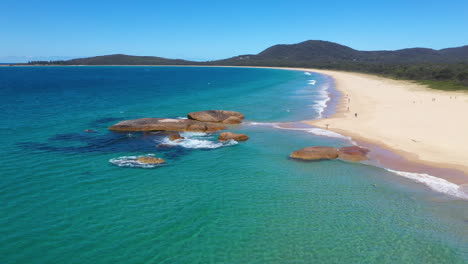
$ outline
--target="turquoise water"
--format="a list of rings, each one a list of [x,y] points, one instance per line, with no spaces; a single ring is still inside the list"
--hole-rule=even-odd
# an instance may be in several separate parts
[[[337,160],[311,163],[294,161],[286,158],[291,151],[310,145],[344,146],[350,144],[345,140],[249,123],[295,121],[319,116],[317,102],[323,100],[322,88],[330,84],[330,80],[320,75],[307,75],[302,72],[260,69],[150,67],[0,67],[0,135],[2,139],[0,195],[0,263],[447,263],[464,263],[468,262],[467,202],[433,192],[425,186],[372,166],[342,162]],[[143,117],[182,117],[188,112],[207,109],[222,109],[242,111],[246,116],[245,124],[231,130],[247,133],[251,139],[245,143],[217,145],[215,135],[187,134],[185,145],[160,148],[155,146],[165,142],[165,136],[157,133],[143,134],[111,133],[105,128],[119,120]],[[116,166],[108,161],[112,159],[150,154],[167,159],[167,165],[151,169]],[[84,133],[84,129],[94,129],[97,133]],[[309,83],[311,79],[318,81],[314,86]]]

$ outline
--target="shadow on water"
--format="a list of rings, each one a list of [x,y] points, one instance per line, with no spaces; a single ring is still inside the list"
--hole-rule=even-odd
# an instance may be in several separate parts
[[[178,146],[169,146],[165,145],[158,147],[167,136],[169,134],[163,132],[157,133],[144,133],[140,132],[124,133],[107,131],[103,133],[96,132],[92,133],[85,132],[58,134],[49,138],[47,143],[33,142],[23,142],[17,143],[18,147],[27,150],[35,150],[68,154],[99,153],[140,153],[144,152],[151,153],[163,153],[168,158],[176,158],[188,154],[191,150]]]
[[[45,142],[20,142],[16,144],[20,149],[33,152],[53,152],[63,154],[76,154],[99,153],[105,154],[112,153],[127,153],[131,155],[146,153],[161,154],[167,159],[175,159],[187,155],[196,149],[192,148],[186,148],[176,144],[163,144],[171,132],[115,132],[107,130],[108,126],[123,118],[109,117],[95,120],[89,123],[87,129],[79,132],[58,134],[52,136]],[[197,148],[198,151],[207,151],[212,150],[209,148]]]

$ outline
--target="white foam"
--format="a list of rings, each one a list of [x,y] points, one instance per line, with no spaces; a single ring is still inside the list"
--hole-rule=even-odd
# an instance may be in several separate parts
[[[318,94],[317,99],[312,106],[313,109],[317,111],[318,114],[318,118],[322,118],[323,117],[323,113],[327,106],[327,104],[330,100],[331,99],[328,92],[329,84],[323,84],[318,91]]]
[[[316,135],[329,137],[343,139],[347,140],[351,143],[355,145],[357,144],[355,142],[351,140],[351,138],[332,131],[314,127],[302,128],[293,128],[283,127],[282,128],[281,123],[270,123],[264,122],[266,123],[256,122],[249,122],[245,124],[247,125],[264,126],[274,127],[273,128],[289,130],[302,131]]]
[[[210,134],[203,132],[181,132],[180,134],[181,136],[186,138],[197,137],[205,137],[210,135]]]
[[[226,146],[230,146],[238,144],[238,142],[234,140],[229,140],[225,142],[214,142],[209,140],[189,138],[181,139],[173,141],[169,140],[167,138],[162,141],[162,144],[167,145],[180,146],[185,148],[194,149],[214,149]]]
[[[305,75],[313,75],[309,72],[304,72]]]
[[[468,200],[468,192],[461,186],[450,182],[444,179],[435,177],[428,174],[420,173],[413,173],[393,170],[391,169],[385,169],[388,171],[403,177],[422,183],[426,185],[431,189],[437,192],[443,193],[451,196],[463,199]]]
[[[316,84],[316,80],[309,80],[308,83],[312,85],[315,85]]]
[[[161,164],[148,164],[137,161],[138,158],[144,156],[154,156],[154,154],[146,154],[148,155],[136,156],[124,156],[116,158],[110,159],[109,162],[120,167],[144,168],[153,168],[158,167],[163,165]]]
[[[180,139],[173,141],[169,140],[168,138],[164,138],[161,143],[165,145],[180,146],[185,148],[194,149],[214,149],[222,147],[235,145],[239,143],[234,140],[230,140],[223,142],[217,142],[210,140],[211,134],[206,133],[202,132],[183,132],[179,134],[185,139]]]
[[[180,116],[175,119],[182,119],[180,120],[189,119],[186,117],[182,117]]]
[[[312,127],[310,128],[285,128],[277,125],[274,127],[281,129],[293,130],[300,131],[304,131],[304,132],[320,136],[324,136],[329,137],[343,139],[347,140],[354,144],[350,137],[347,137],[340,134],[332,131],[319,128]]]

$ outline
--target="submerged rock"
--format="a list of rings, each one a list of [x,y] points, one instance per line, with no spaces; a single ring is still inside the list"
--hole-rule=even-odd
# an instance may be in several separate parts
[[[325,160],[336,159],[338,156],[338,149],[333,147],[318,146],[314,146],[312,147],[308,147],[292,152],[290,155],[291,158],[305,160]]]
[[[218,141],[225,141],[233,139],[233,140],[240,141],[245,141],[249,139],[249,138],[247,135],[243,134],[236,134],[229,132],[222,132],[224,133],[220,133],[218,137]]]
[[[229,124],[237,124],[241,123],[244,118],[243,114],[239,112],[232,111],[218,110],[209,110],[205,111],[201,111],[188,113],[187,116],[189,119],[196,120],[204,122],[209,122]]]
[[[186,119],[179,119],[157,118],[141,118],[139,119],[121,121],[107,129],[114,131],[123,131],[127,132],[132,131],[179,131],[202,132],[215,132],[227,128],[221,124],[202,122],[194,120]]]
[[[348,161],[354,161],[354,162],[366,160],[368,159],[367,155],[370,151],[367,149],[356,146],[351,146],[349,147],[343,147],[338,150],[338,157],[341,159]]]
[[[137,158],[137,161],[141,163],[148,164],[161,164],[165,162],[163,159],[159,158],[152,157],[148,156],[145,156]]]

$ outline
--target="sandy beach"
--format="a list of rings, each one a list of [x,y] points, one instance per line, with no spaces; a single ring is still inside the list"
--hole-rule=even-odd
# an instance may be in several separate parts
[[[312,69],[296,69],[298,70],[311,71],[331,76],[334,80],[336,89],[342,93],[342,98],[335,114],[324,119],[303,121],[308,124],[340,133],[361,141],[371,143],[391,150],[409,161],[430,165],[441,168],[449,168],[463,171],[466,177],[468,173],[468,116],[468,93],[439,91],[408,81],[394,80],[366,74]],[[451,180],[459,184],[468,183],[468,178]]]

